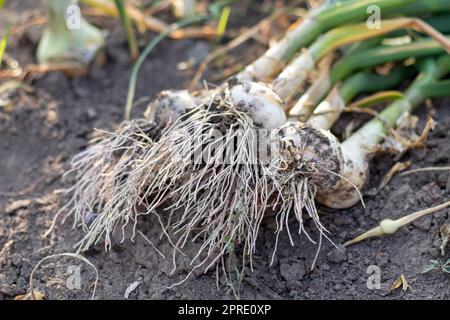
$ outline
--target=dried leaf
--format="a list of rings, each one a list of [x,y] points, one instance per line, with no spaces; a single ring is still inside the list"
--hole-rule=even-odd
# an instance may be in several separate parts
[[[436,270],[440,268],[440,262],[437,260],[430,260],[423,268],[421,272],[423,274],[427,273],[433,270]]]
[[[384,188],[390,181],[395,174],[404,170],[410,167],[412,163],[411,161],[407,161],[405,162],[398,162],[394,164],[389,171],[383,178],[379,186],[378,190],[380,190]]]
[[[399,288],[402,284],[402,282],[401,275],[393,284],[390,289],[392,291]]]
[[[31,205],[32,203],[33,202],[29,199],[24,199],[22,200],[18,200],[13,202],[6,206],[5,211],[6,214],[11,214],[20,209],[25,208]]]
[[[428,116],[427,122],[422,132],[419,137],[415,132],[415,129],[417,125],[418,119],[416,116],[413,116],[408,113],[404,113],[399,119],[397,123],[397,129],[395,130],[391,129],[390,131],[391,135],[387,136],[380,149],[385,152],[396,153],[400,155],[400,156],[410,149],[423,147],[426,139],[430,131],[435,127],[435,123],[433,119]]]
[[[3,247],[0,251],[0,266],[4,264],[7,260],[10,252],[10,250],[14,241],[12,240],[10,240],[6,242]]]
[[[402,273],[400,276],[394,283],[391,287],[390,290],[392,291],[397,289],[401,287],[399,286],[402,286],[402,290],[405,291],[409,288],[411,290],[412,290],[404,275]]]
[[[34,294],[30,292],[23,295],[19,295],[14,298],[14,300],[43,300],[45,295],[45,294],[39,291],[34,291]]]
[[[367,108],[378,103],[386,101],[390,101],[405,98],[404,94],[399,91],[392,90],[386,91],[378,92],[367,97],[358,100],[350,104],[347,108],[348,111],[359,112],[363,112],[369,110],[368,114],[373,114],[374,110]]]

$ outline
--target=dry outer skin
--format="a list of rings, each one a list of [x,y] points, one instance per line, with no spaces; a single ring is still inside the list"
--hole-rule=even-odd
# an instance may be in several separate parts
[[[330,173],[340,173],[344,165],[344,159],[339,142],[329,131],[320,129],[311,125],[298,122],[289,122],[280,129],[281,141],[281,156],[287,163],[288,169],[285,173],[289,176],[294,172],[311,179],[311,183],[315,185],[319,194],[326,190],[330,189],[340,180],[339,176]]]
[[[69,185],[60,176],[68,166],[71,157],[86,147],[94,128],[111,129],[121,121],[130,67],[127,48],[121,34],[113,34],[107,43],[110,62],[102,69],[95,69],[89,77],[71,80],[56,72],[34,82],[35,92],[31,94],[17,93],[13,95],[14,110],[7,114],[0,110],[0,246],[0,299],[10,299],[27,291],[27,283],[31,270],[41,258],[51,254],[70,251],[81,235],[79,229],[71,229],[70,219],[64,226],[59,222],[49,239],[42,238],[59,206],[54,190]],[[244,281],[241,287],[241,297],[245,299],[270,298],[279,297],[287,299],[450,299],[450,277],[442,273],[419,274],[422,268],[430,259],[440,258],[439,228],[449,217],[449,209],[425,218],[401,230],[393,236],[367,241],[349,248],[344,252],[335,251],[330,243],[325,241],[314,272],[308,271],[317,249],[305,236],[294,236],[296,247],[291,246],[285,233],[280,238],[274,266],[268,267],[274,244],[274,236],[270,226],[264,226],[255,258],[254,272],[246,274],[258,281]],[[127,241],[121,244],[117,241],[111,252],[105,253],[101,244],[86,253],[86,257],[99,269],[100,275],[97,299],[122,299],[129,285],[141,280],[140,285],[129,295],[129,299],[216,299],[233,298],[226,294],[228,288],[221,282],[220,290],[216,288],[214,270],[206,275],[196,274],[184,284],[170,290],[166,286],[182,279],[189,269],[188,263],[182,264],[170,278],[172,266],[169,255],[164,261],[143,237],[137,234],[134,243]],[[366,209],[359,205],[342,211],[319,207],[324,225],[330,230],[333,241],[339,244],[374,226],[388,216],[395,219],[409,212],[439,204],[450,197],[450,172],[432,172],[395,177],[378,195],[373,192],[365,197]],[[76,260],[61,258],[45,262],[35,275],[35,287],[50,299],[69,299],[89,298],[93,274],[89,267]],[[185,58],[184,53],[196,42],[190,41],[164,41],[145,63],[138,87],[137,96],[153,95],[167,88],[183,88],[190,76],[181,74],[176,68],[177,62]],[[413,160],[413,168],[448,165],[450,161],[450,100],[436,100],[434,117],[439,122],[426,143],[427,149],[408,152],[402,160]],[[146,218],[139,221],[139,228],[152,243],[165,253],[170,251],[169,245],[159,238],[160,231],[157,223]],[[377,187],[383,176],[394,163],[391,156],[377,156],[373,162],[370,184],[366,190],[370,191]],[[24,63],[32,61],[32,47],[26,39],[10,52]],[[369,290],[366,284],[369,275],[366,269],[372,265],[379,266],[381,274],[381,289]],[[69,266],[81,266],[81,289],[67,289],[67,281]],[[388,288],[403,273],[414,291],[390,293]],[[20,205],[12,212],[6,213],[5,209],[17,200],[32,200],[26,207]],[[6,4],[37,5],[34,1],[7,2]],[[24,195],[5,195],[6,192],[17,192],[29,189]],[[349,114],[336,127],[342,132]],[[426,115],[423,111],[420,115],[422,129]],[[36,38],[36,28],[32,28],[30,38]],[[308,227],[312,230],[311,222],[307,220]]]
[[[166,90],[159,93],[156,97],[147,107],[144,113],[144,116],[148,121],[156,123],[163,127],[170,123],[172,123],[188,110],[196,107],[198,103],[195,98],[188,93],[187,90],[174,91]]]

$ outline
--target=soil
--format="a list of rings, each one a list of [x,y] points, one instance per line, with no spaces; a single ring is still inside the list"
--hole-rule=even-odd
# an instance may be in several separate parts
[[[49,238],[43,238],[58,208],[65,203],[56,190],[68,186],[70,181],[62,177],[72,156],[87,146],[95,128],[113,130],[121,121],[128,83],[130,67],[126,45],[119,25],[113,20],[101,19],[98,23],[110,32],[107,42],[107,63],[102,67],[95,67],[86,77],[70,79],[60,72],[28,79],[29,88],[16,90],[8,97],[10,105],[0,110],[0,256],[0,299],[10,299],[27,292],[30,273],[39,260],[49,255],[73,251],[73,245],[82,237],[83,231],[72,227],[70,218],[63,224],[59,218]],[[430,259],[447,260],[450,256],[441,257],[439,229],[448,219],[450,210],[446,209],[416,222],[391,236],[370,240],[339,250],[327,241],[323,243],[314,270],[310,270],[317,247],[304,236],[295,238],[295,246],[291,246],[286,233],[281,237],[274,263],[269,265],[274,246],[273,229],[268,224],[261,233],[253,271],[248,270],[240,288],[240,298],[248,299],[450,299],[450,275],[436,271],[421,275],[422,269]],[[84,254],[98,269],[99,277],[95,299],[123,299],[127,288],[136,281],[140,284],[128,294],[130,299],[234,299],[222,276],[217,285],[215,271],[195,274],[182,284],[173,288],[167,287],[183,279],[190,269],[187,263],[180,265],[171,276],[172,262],[169,255],[164,260],[142,236],[136,235],[133,241],[117,239],[111,251],[105,252],[101,243]],[[385,188],[377,192],[376,187],[396,160],[390,154],[375,157],[371,170],[371,183],[366,189],[365,208],[360,204],[346,210],[336,210],[320,207],[322,222],[329,229],[333,242],[338,245],[374,226],[385,217],[396,218],[408,213],[448,201],[450,194],[450,171],[444,171],[395,176]],[[143,64],[136,96],[153,98],[158,91],[169,88],[184,88],[192,76],[191,72],[177,70],[177,64],[192,53],[192,48],[211,48],[210,44],[202,40],[164,40]],[[49,299],[80,299],[91,298],[94,271],[83,262],[72,258],[56,257],[43,261],[34,275],[34,286]],[[412,160],[412,168],[448,165],[450,154],[450,100],[441,98],[421,112],[419,127],[423,127],[428,112],[437,120],[437,125],[428,138],[424,148],[407,152],[399,161]],[[11,39],[7,53],[23,64],[34,62],[33,54],[42,28],[34,27]],[[138,229],[163,252],[169,252],[170,246],[160,235],[159,225],[148,217],[138,221]],[[39,14],[38,2],[34,1],[7,2],[5,14],[15,15],[26,21],[30,14]],[[369,266],[378,266],[382,282],[379,289],[368,289],[367,282],[374,270]],[[232,53],[249,61],[264,47],[255,45]],[[390,287],[400,275],[404,275],[413,289],[389,291]],[[81,288],[77,290],[77,284],[72,275],[77,266],[81,266]],[[337,127],[342,129],[351,116],[346,116]],[[245,16],[238,23],[252,24],[252,20]],[[142,106],[135,108],[135,116],[142,112]]]

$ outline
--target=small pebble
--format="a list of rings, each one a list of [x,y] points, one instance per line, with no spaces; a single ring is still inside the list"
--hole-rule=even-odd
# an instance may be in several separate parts
[[[283,259],[281,260],[280,261],[280,273],[283,278],[287,281],[290,282],[299,281],[303,278],[306,273],[306,269],[304,263],[302,262],[293,261],[289,261],[289,259]]]
[[[12,269],[11,269],[6,272],[5,271],[5,275],[4,279],[5,283],[10,285],[12,284],[16,281],[17,277],[16,271]]]
[[[321,265],[322,270],[326,271],[330,270],[330,266],[328,264],[324,263]]]
[[[87,115],[90,120],[94,120],[97,119],[98,115],[96,110],[92,108],[88,108],[86,114],[87,112]]]

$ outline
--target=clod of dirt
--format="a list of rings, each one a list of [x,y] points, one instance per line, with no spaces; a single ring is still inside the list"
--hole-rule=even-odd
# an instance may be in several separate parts
[[[10,258],[11,258],[12,264],[14,266],[19,267],[21,264],[23,260],[22,256],[20,254],[16,253],[12,254]]]
[[[281,260],[280,261],[280,273],[283,279],[284,279],[289,282],[301,281],[300,280],[304,277],[306,273],[306,269],[305,265],[303,261],[293,261],[289,259],[283,259]]]
[[[407,210],[414,206],[414,200],[406,196],[415,193],[409,184],[404,184],[399,187],[391,191],[389,197],[385,206],[383,210],[384,212],[388,212],[392,211],[396,209]]]
[[[341,247],[339,248],[335,248],[327,254],[327,258],[329,262],[337,263],[341,263],[345,261],[347,261],[347,253],[345,249]]]
[[[351,223],[353,222],[351,218],[345,215],[339,215],[335,218],[334,223],[338,226],[345,226],[353,224]]]
[[[433,216],[426,216],[428,217],[423,217],[419,219],[414,221],[412,224],[416,227],[424,231],[426,231],[430,230]]]
[[[327,271],[331,269],[330,265],[326,264],[328,263],[322,263],[324,264],[320,265],[320,267],[323,271]]]

